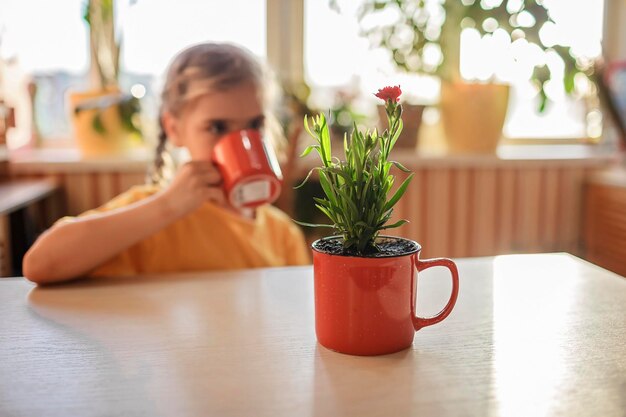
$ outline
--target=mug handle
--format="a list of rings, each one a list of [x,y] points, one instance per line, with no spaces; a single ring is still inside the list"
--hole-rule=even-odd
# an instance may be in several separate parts
[[[436,266],[443,266],[449,269],[452,277],[452,291],[449,300],[444,308],[439,313],[432,317],[426,318],[419,317],[415,314],[412,314],[412,320],[415,331],[417,331],[424,327],[432,325],[442,321],[450,314],[456,302],[458,295],[458,270],[456,264],[451,260],[447,258],[440,258],[421,260],[418,258],[416,253],[413,258],[414,265],[418,272],[422,271],[428,268]],[[416,297],[413,297],[411,302],[413,303],[413,310],[416,311],[415,303],[417,302]],[[417,293],[417,273],[416,278],[415,290]]]

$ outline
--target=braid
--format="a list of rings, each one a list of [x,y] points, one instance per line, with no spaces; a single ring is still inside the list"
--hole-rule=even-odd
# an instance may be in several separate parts
[[[153,166],[149,175],[149,179],[152,184],[162,184],[165,179],[164,170],[166,162],[166,158],[165,155],[167,152],[166,146],[167,142],[167,136],[164,129],[161,120],[159,126],[158,142],[155,153],[155,157]]]

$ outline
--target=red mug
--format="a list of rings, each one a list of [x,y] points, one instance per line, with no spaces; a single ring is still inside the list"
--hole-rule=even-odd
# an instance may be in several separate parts
[[[443,258],[420,260],[419,255],[421,248],[416,242],[416,250],[405,255],[378,258],[335,255],[321,252],[315,248],[316,241],[313,246],[315,313],[315,323],[318,342],[325,347],[338,352],[356,355],[378,355],[396,352],[412,346],[415,332],[421,328],[435,324],[445,319],[453,309],[458,295],[458,271],[456,265],[451,259]],[[416,316],[417,286],[418,272],[434,266],[444,266],[450,270],[452,281],[452,290],[449,300],[441,312],[433,317],[424,318]]]
[[[281,191],[282,174],[275,154],[271,146],[267,145],[260,132],[256,130],[248,129],[229,133],[221,138],[214,147],[212,159],[220,171],[222,178],[224,191],[228,202],[235,208],[253,208],[263,204],[275,202]]]

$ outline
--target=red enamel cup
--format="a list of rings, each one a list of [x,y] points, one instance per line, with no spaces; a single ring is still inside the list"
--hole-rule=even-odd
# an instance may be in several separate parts
[[[338,352],[355,355],[378,355],[396,352],[412,346],[415,332],[422,328],[441,322],[450,314],[457,300],[459,285],[458,271],[455,263],[448,258],[424,259],[419,258],[421,247],[416,243],[414,252],[392,257],[369,258],[334,255],[321,252],[315,248],[318,241],[313,244],[315,309],[315,322],[317,339],[321,345]],[[416,315],[417,289],[418,272],[436,266],[442,266],[449,269],[452,281],[452,287],[449,299],[442,311],[433,317],[424,318]]]
[[[221,138],[214,147],[212,159],[221,173],[225,195],[230,205],[236,208],[253,208],[267,203],[271,203],[277,199],[281,190],[282,174],[275,154],[271,146],[267,144],[258,130],[247,129],[229,133]]]

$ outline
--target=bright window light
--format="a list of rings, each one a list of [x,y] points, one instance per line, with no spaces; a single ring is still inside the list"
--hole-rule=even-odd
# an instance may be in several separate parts
[[[536,98],[537,90],[529,81],[535,63],[545,63],[557,74],[563,72],[562,62],[553,55],[544,53],[539,47],[530,44],[524,39],[511,38],[504,30],[500,29],[493,18],[481,23],[490,33],[482,37],[476,29],[467,28],[462,31],[461,62],[461,74],[465,79],[481,81],[494,80],[510,83],[512,87],[508,117],[504,130],[505,136],[513,138],[568,138],[588,136],[585,120],[587,111],[581,100],[565,95],[562,83],[552,82],[545,86],[551,102],[544,114],[538,115]],[[359,35],[360,30],[356,15],[360,2],[337,0],[341,13],[331,9],[325,1],[305,0],[305,78],[313,87],[324,88],[356,89],[366,95],[382,85],[401,84],[412,100],[428,104],[438,102],[439,84],[435,78],[403,73],[394,68],[389,52],[383,49],[370,49],[368,41]],[[602,34],[603,0],[543,0],[555,22],[544,27],[541,32],[541,39],[550,44],[561,43],[572,46],[573,55],[594,59],[601,53],[600,44]],[[534,24],[534,18],[523,11],[516,16],[522,26]],[[510,1],[506,4],[513,13],[520,9],[522,2]],[[322,107],[330,102],[322,97],[313,97]],[[483,2],[488,9],[501,2],[495,0]],[[440,59],[440,50],[431,53],[434,62]],[[383,23],[367,21],[368,26]],[[383,14],[380,19],[395,19]]]

